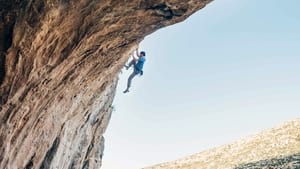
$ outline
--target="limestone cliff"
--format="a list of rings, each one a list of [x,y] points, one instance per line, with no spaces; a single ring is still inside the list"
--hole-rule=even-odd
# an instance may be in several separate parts
[[[143,169],[300,169],[300,118],[293,121],[287,122],[282,125],[272,129],[266,130],[260,133],[233,143],[215,148],[180,159],[174,161],[168,162],[145,168]]]
[[[110,118],[112,109],[111,105],[115,92],[117,81],[117,75],[134,47],[147,35],[160,28],[182,21],[196,11],[204,7],[210,0],[100,0],[0,0],[0,122],[0,169],[35,168],[100,168],[104,142],[103,134]]]

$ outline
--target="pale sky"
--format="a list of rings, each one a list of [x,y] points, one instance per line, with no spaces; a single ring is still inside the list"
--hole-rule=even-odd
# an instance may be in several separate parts
[[[105,134],[105,148],[102,169],[135,169],[173,160],[200,152],[204,150],[232,142],[265,129],[276,126],[285,121],[300,118],[300,77],[300,23],[299,0],[288,0],[284,1],[274,0],[215,0],[202,10],[193,15],[184,22],[162,29],[146,37],[140,46],[141,50],[146,51],[146,62],[144,68],[144,76],[134,78],[132,87],[130,92],[126,94],[121,93],[126,87],[127,79],[132,70],[127,71],[124,69],[120,79],[114,103],[115,108],[108,128]]]

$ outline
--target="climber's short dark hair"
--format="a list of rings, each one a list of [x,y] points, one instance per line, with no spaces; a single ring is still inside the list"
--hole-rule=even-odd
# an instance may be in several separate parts
[[[144,56],[146,56],[146,53],[143,51],[141,51],[140,54]]]

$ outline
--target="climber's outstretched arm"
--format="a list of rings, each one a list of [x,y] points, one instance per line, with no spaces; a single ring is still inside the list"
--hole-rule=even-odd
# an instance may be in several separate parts
[[[140,56],[140,54],[138,50],[138,46],[136,49],[136,54],[139,58]]]
[[[138,59],[138,55],[136,56],[134,55],[134,51],[131,56],[132,56],[132,60],[134,60],[136,62]]]

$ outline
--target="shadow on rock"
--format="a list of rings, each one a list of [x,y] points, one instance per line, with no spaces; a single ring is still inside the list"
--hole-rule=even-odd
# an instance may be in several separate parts
[[[298,154],[296,154],[288,156],[281,157],[269,159],[259,161],[255,162],[247,163],[248,164],[243,164],[235,168],[236,169],[300,169],[300,153]]]

